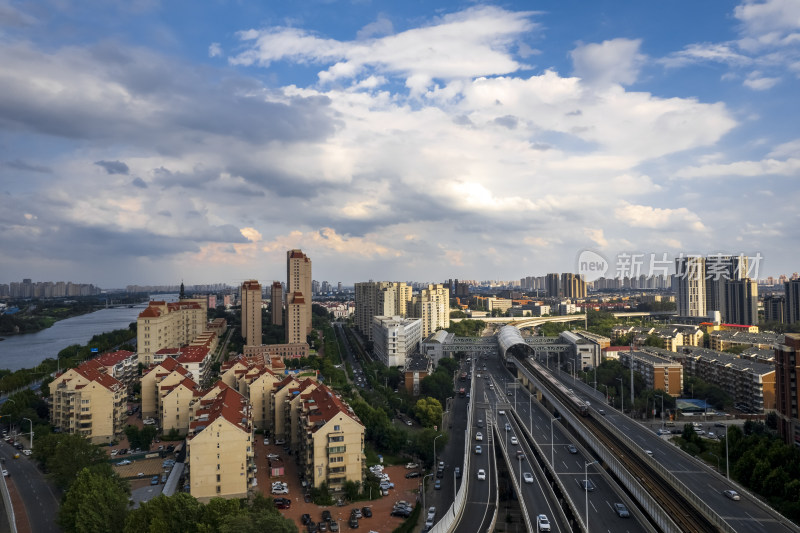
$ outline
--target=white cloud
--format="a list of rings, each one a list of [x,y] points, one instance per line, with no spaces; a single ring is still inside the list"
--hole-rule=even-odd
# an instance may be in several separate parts
[[[744,24],[746,33],[750,35],[760,36],[773,34],[777,32],[783,34],[800,28],[800,4],[795,0],[746,0],[734,9],[734,16]]]
[[[758,91],[771,89],[773,87],[780,81],[780,78],[774,77],[762,77],[760,72],[757,71],[752,73],[744,80],[743,85],[753,90],[758,90]]]
[[[640,39],[633,40],[620,38],[598,43],[592,43],[579,46],[570,52],[573,62],[575,74],[588,83],[603,85],[617,83],[624,85],[629,85],[635,83],[640,69],[646,58],[639,50],[641,43]]]
[[[651,206],[627,204],[615,209],[615,215],[618,220],[637,228],[659,229],[668,231],[685,230],[700,232],[707,231],[699,216],[685,208],[672,209],[666,208],[656,208]]]
[[[710,61],[732,65],[747,65],[752,63],[753,59],[736,51],[735,48],[735,43],[695,43],[686,46],[683,50],[673,53],[666,57],[658,60],[667,67],[678,67],[700,62]]]
[[[358,31],[356,36],[357,40],[363,40],[375,37],[380,37],[394,33],[394,28],[391,20],[384,16],[380,16],[378,19],[366,25],[360,30]]]
[[[608,242],[604,235],[603,229],[597,228],[584,228],[584,232],[586,236],[592,240],[595,244],[601,248],[605,248],[608,244]]]
[[[796,176],[800,171],[800,158],[791,158],[784,160],[779,160],[770,158],[758,161],[741,161],[725,164],[713,164],[682,168],[675,173],[676,178],[690,179],[697,178],[713,178],[730,176],[751,177],[758,177],[768,175]]]
[[[209,57],[213,58],[216,57],[222,57],[223,53],[220,43],[214,42],[209,45],[208,52]]]
[[[377,73],[404,77],[408,86],[418,95],[436,79],[446,80],[507,73],[517,71],[521,65],[513,59],[509,52],[521,34],[532,31],[537,26],[529,19],[530,13],[505,11],[499,8],[483,6],[443,16],[432,25],[366,41],[343,42],[324,38],[293,28],[273,28],[261,31],[251,30],[238,33],[240,38],[248,46],[247,50],[230,59],[231,64],[269,66],[272,62],[286,60],[309,64],[336,63],[331,67],[319,73],[321,82],[355,78],[365,72],[367,76]]]

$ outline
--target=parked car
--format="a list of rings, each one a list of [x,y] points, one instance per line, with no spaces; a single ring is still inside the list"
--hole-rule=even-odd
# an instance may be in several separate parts
[[[333,533],[338,533],[339,531],[339,527],[338,522],[334,521],[331,521],[328,526],[330,532]]]
[[[372,509],[369,507],[363,507],[362,509],[362,513],[363,517],[367,518],[371,518],[373,516]]]
[[[408,472],[405,476],[405,478],[409,479],[412,478],[420,477],[420,473],[417,471],[411,471],[413,472]]]
[[[351,516],[354,516],[359,519],[363,517],[362,512],[360,508],[353,508],[351,511]]]
[[[442,485],[441,484],[441,480],[439,479],[437,479],[435,483],[434,489],[436,490],[440,490]]]
[[[158,485],[159,483],[159,477],[160,476],[156,475],[152,477],[151,480],[150,484],[153,485]]]
[[[349,520],[349,527],[352,529],[358,529],[359,527],[358,519],[355,517],[351,516]]]
[[[630,514],[627,508],[624,504],[620,503],[615,503],[614,502],[613,507],[618,516],[624,518],[629,518]]]
[[[311,522],[311,518],[310,514],[306,513],[305,513],[301,515],[301,523],[304,525],[306,525]]]
[[[407,469],[412,469],[419,468],[419,464],[418,463],[410,462],[411,463],[407,463],[405,467]]]
[[[116,466],[122,466],[131,464],[131,461],[129,460],[123,460],[114,464],[116,464]]]
[[[291,506],[291,500],[286,498],[274,498],[273,501],[277,509],[289,509]]]
[[[280,495],[285,495],[289,494],[289,490],[287,486],[280,487],[276,486],[273,486],[272,489],[271,493],[273,494]]]
[[[322,511],[322,521],[330,522],[332,520],[332,516],[330,511],[326,509]]]

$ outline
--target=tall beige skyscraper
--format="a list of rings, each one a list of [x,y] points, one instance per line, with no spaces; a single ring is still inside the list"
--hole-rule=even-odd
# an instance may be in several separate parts
[[[412,298],[409,308],[412,311],[408,314],[415,318],[420,318],[422,322],[422,337],[423,339],[438,329],[443,329],[449,327],[449,289],[440,283],[435,285],[429,285],[427,289],[422,289],[419,295]]]
[[[262,290],[261,286],[257,280],[248,280],[243,283],[241,287],[241,333],[246,345],[262,345],[262,317],[261,312],[262,294]]]
[[[312,262],[299,248],[287,251],[287,283],[286,306],[286,342],[290,344],[306,342],[306,337],[312,326],[311,299]]]
[[[363,335],[372,341],[372,317],[377,316],[398,316],[403,317],[407,316],[409,303],[412,297],[412,288],[403,282],[375,282],[371,281],[355,283],[355,325]]]
[[[283,325],[283,291],[282,284],[278,281],[274,281],[271,287],[271,325]]]

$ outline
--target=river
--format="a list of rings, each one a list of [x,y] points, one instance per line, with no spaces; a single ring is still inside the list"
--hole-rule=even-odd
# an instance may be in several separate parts
[[[123,307],[103,309],[90,313],[58,321],[53,326],[35,333],[5,337],[0,343],[0,368],[12,370],[35,367],[42,361],[48,358],[55,359],[60,351],[68,346],[76,344],[84,345],[95,335],[119,329],[128,328],[131,322],[135,322],[138,315],[147,304],[140,304],[131,308]],[[153,295],[152,299],[171,301],[177,301],[178,294]]]

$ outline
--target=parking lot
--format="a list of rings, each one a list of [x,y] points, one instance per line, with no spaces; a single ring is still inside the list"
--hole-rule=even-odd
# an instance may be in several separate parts
[[[307,512],[315,522],[320,522],[322,511],[326,509],[330,511],[333,519],[339,522],[340,531],[349,530],[348,522],[351,510],[356,507],[360,508],[366,506],[372,509],[373,517],[359,519],[359,529],[381,533],[389,533],[403,522],[402,518],[389,516],[395,501],[404,500],[414,504],[417,497],[420,478],[405,479],[405,475],[408,471],[402,466],[394,466],[385,468],[396,488],[390,489],[389,495],[376,500],[347,503],[343,506],[319,506],[304,501],[304,490],[301,485],[294,457],[285,453],[282,446],[271,444],[267,447],[263,443],[263,436],[257,436],[256,451],[258,489],[268,498],[283,497],[291,500],[291,508],[279,511],[286,517],[294,520],[301,532],[307,529],[302,523],[301,516]],[[283,459],[284,476],[269,479],[266,463],[266,454],[277,454]],[[274,481],[285,481],[289,488],[289,495],[271,495],[271,486]]]

